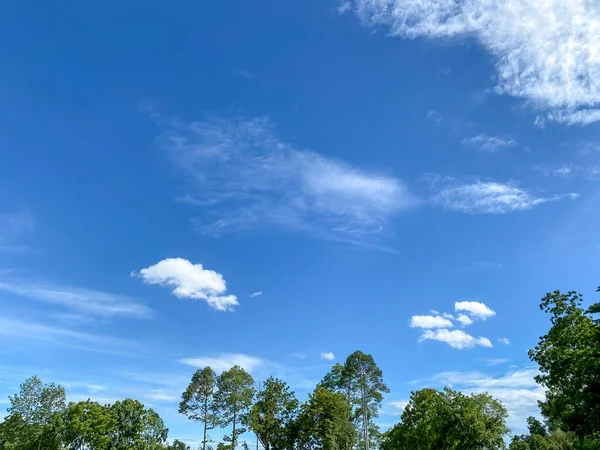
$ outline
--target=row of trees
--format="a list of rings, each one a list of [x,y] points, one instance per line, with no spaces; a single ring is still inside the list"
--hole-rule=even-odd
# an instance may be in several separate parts
[[[179,411],[191,419],[201,423],[203,431],[202,450],[211,442],[208,431],[216,427],[231,427],[231,434],[224,437],[224,441],[232,448],[236,448],[240,435],[251,429],[265,450],[301,449],[349,449],[356,445],[363,449],[368,450],[372,439],[380,436],[373,419],[377,417],[383,394],[390,391],[383,381],[382,373],[371,356],[357,351],[348,357],[344,365],[336,364],[305,402],[301,405],[285,381],[271,377],[255,393],[254,380],[243,368],[235,366],[217,376],[212,368],[206,367],[197,371],[182,396]]]
[[[347,358],[344,364],[336,364],[302,404],[285,382],[275,378],[268,378],[257,390],[251,375],[237,365],[217,375],[210,366],[197,370],[183,395],[178,411],[202,425],[202,450],[211,447],[210,430],[218,427],[232,430],[217,446],[217,450],[233,450],[240,446],[240,436],[250,429],[266,450],[472,450],[504,450],[509,431],[506,425],[507,411],[501,403],[486,393],[467,395],[447,388],[443,390],[425,389],[413,392],[398,424],[382,434],[375,423],[384,394],[389,392],[380,370],[371,355],[356,351]],[[600,312],[600,302],[583,309],[581,294],[555,291],[542,299],[540,308],[550,316],[551,327],[528,356],[539,366],[540,373],[536,381],[546,388],[546,399],[540,405],[544,423],[530,416],[527,421],[529,433],[513,437],[508,450],[600,450],[600,321],[594,316]],[[90,400],[66,405],[64,389],[53,384],[44,385],[36,376],[22,384],[20,393],[10,398],[9,416],[0,425],[0,450],[52,450],[57,449],[88,450],[186,450],[186,444],[177,441],[167,446],[167,430],[158,414],[137,401],[129,399],[109,405],[101,405]]]

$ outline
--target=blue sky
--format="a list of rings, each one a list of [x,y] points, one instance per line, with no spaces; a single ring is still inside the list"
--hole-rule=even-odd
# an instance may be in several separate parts
[[[197,440],[200,429],[177,414],[178,399],[195,368],[208,364],[223,369],[239,363],[261,381],[271,374],[286,379],[302,399],[334,363],[356,349],[374,354],[392,391],[384,401],[380,423],[384,428],[396,422],[411,389],[448,385],[467,391],[489,390],[510,408],[509,424],[518,432],[544,392],[532,382],[535,369],[525,355],[549,325],[537,302],[550,289],[578,289],[590,300],[599,281],[600,235],[600,9],[590,0],[536,2],[532,0],[447,1],[411,0],[200,2],[61,2],[60,6],[32,0],[6,2],[0,15],[0,154],[0,398],[17,391],[19,382],[34,373],[67,386],[70,400],[90,398],[106,402],[132,395],[158,410],[176,439]]]

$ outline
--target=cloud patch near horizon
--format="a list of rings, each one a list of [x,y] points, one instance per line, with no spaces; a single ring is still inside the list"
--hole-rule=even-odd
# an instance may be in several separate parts
[[[437,39],[473,38],[496,59],[496,93],[522,99],[540,114],[535,123],[542,125],[546,120],[572,125],[586,125],[600,120],[600,4],[591,0],[550,0],[542,2],[530,0],[352,0],[351,8],[365,25],[371,27],[385,27],[391,36],[407,39],[426,38]]]

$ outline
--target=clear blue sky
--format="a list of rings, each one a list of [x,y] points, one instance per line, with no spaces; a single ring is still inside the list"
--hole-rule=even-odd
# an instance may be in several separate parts
[[[9,0],[3,3],[0,20],[0,398],[17,391],[19,382],[32,374],[66,385],[70,400],[89,398],[106,402],[132,395],[159,411],[174,437],[194,442],[200,429],[176,413],[179,396],[196,367],[208,364],[224,369],[238,362],[261,381],[271,374],[284,378],[303,399],[332,364],[357,349],[373,354],[393,392],[385,398],[380,423],[384,428],[398,421],[401,408],[413,388],[449,385],[467,391],[488,390],[508,405],[511,426],[519,430],[544,393],[531,381],[535,371],[526,354],[549,325],[537,302],[549,289],[579,289],[590,301],[600,280],[600,125],[600,10],[588,0],[536,2],[529,0],[453,2],[426,0],[282,1],[60,1]]]

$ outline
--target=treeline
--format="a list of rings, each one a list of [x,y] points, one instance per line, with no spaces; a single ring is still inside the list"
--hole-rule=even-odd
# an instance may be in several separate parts
[[[505,450],[509,430],[506,425],[507,411],[501,403],[486,393],[468,395],[446,388],[442,390],[426,389],[413,392],[398,424],[382,434],[376,423],[383,397],[389,390],[384,382],[382,373],[371,355],[356,351],[347,358],[344,364],[336,364],[302,404],[283,380],[270,377],[257,390],[253,377],[238,365],[219,374],[209,367],[198,370],[192,377],[179,405],[179,412],[197,423],[202,450],[212,449],[211,429],[220,428],[230,432],[216,446],[216,450],[231,450],[248,445],[240,440],[242,435],[250,430],[266,450]],[[531,417],[527,419],[529,433],[512,437],[509,450],[600,450],[600,322],[595,315],[600,313],[600,302],[584,310],[581,295],[574,292],[562,293],[556,290],[542,299],[540,308],[550,316],[550,329],[528,354],[541,371],[535,380],[546,388],[546,399],[540,405],[543,422]],[[0,426],[0,449],[27,450],[126,450],[184,450],[189,448],[180,440],[167,445],[168,430],[157,413],[135,400],[127,399],[107,406],[89,401],[66,404],[64,388],[53,384],[44,385],[36,376],[23,383],[20,393],[10,397],[9,414]]]

